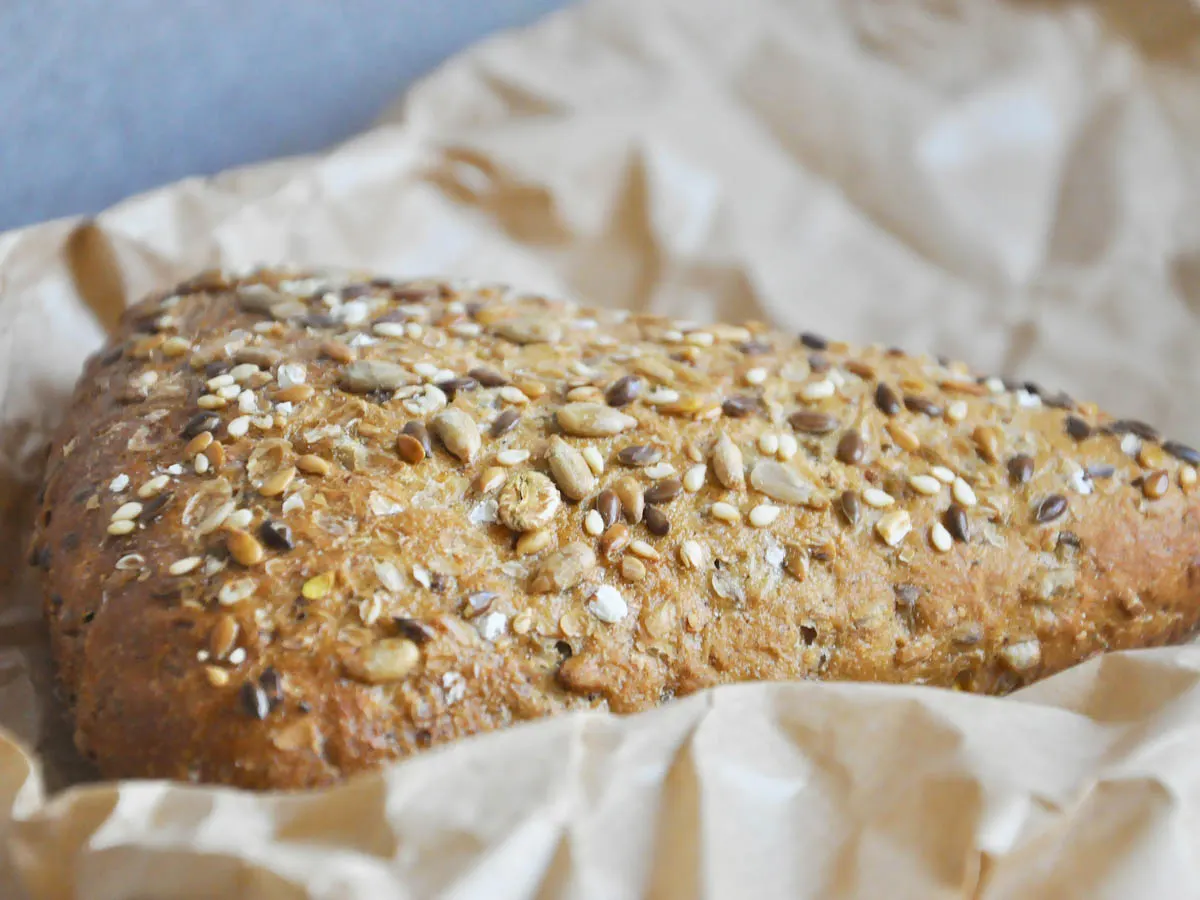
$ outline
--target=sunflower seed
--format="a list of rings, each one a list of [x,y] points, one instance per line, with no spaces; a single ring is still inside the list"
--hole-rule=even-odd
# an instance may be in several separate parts
[[[408,384],[410,377],[406,369],[401,365],[381,360],[359,360],[345,365],[342,371],[341,382],[345,390],[355,393],[368,393],[381,390],[394,391]]]
[[[468,414],[456,408],[448,408],[437,414],[432,421],[434,432],[449,452],[463,462],[471,462],[481,447],[481,438],[475,422]]]
[[[714,473],[718,481],[726,488],[732,490],[739,490],[745,487],[745,472],[742,454],[739,448],[728,436],[724,431],[720,431],[713,448],[711,460]]]
[[[751,471],[750,482],[752,487],[774,500],[791,505],[802,505],[816,508],[822,505],[816,485],[778,462],[770,460],[759,460]]]
[[[551,439],[546,455],[548,466],[555,481],[563,494],[573,500],[580,500],[594,489],[596,482],[596,477],[588,466],[581,453],[555,434]]]
[[[557,411],[556,418],[559,425],[567,434],[579,437],[598,437],[613,436],[636,426],[637,420],[603,404],[583,402],[566,404]]]

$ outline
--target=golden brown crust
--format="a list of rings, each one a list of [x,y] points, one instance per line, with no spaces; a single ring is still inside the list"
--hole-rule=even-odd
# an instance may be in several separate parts
[[[62,680],[75,708],[78,744],[107,775],[169,777],[269,788],[324,784],[436,743],[571,708],[645,709],[677,694],[735,680],[811,678],[922,683],[1001,693],[1104,651],[1180,640],[1196,629],[1200,558],[1194,453],[1138,423],[1115,423],[1091,406],[970,375],[961,365],[771,332],[759,325],[705,327],[595,310],[489,287],[264,272],[239,280],[212,273],[132,308],[109,347],[90,361],[49,462],[32,559],[45,570],[46,606]]]

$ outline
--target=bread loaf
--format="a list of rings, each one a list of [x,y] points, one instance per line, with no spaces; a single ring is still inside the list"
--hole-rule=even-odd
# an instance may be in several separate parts
[[[1197,628],[1200,563],[1195,450],[1038,386],[974,375],[960,363],[772,331],[760,324],[702,325],[594,309],[492,286],[264,271],[241,279],[210,273],[131,308],[107,348],[89,361],[62,431],[50,451],[31,560],[44,570],[45,602],[62,683],[74,711],[78,746],[109,776],[154,776],[275,789],[319,785],[462,736],[572,709],[641,710],[711,685],[745,680],[828,679],[920,683],[993,694],[1006,692],[1103,651],[1179,641]]]

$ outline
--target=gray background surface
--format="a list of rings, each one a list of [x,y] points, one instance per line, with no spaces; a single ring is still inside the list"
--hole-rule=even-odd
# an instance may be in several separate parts
[[[127,195],[189,175],[212,173],[234,165],[321,149],[364,128],[413,80],[461,48],[498,29],[523,24],[566,3],[562,0],[0,0],[0,230],[62,215],[95,212]]]

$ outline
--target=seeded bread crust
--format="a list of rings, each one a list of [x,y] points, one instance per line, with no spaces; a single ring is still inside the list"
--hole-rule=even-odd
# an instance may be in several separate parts
[[[704,326],[593,309],[489,286],[261,271],[239,280],[212,272],[131,308],[109,346],[89,362],[49,461],[31,559],[44,570],[45,601],[62,682],[75,714],[77,743],[107,777],[166,777],[270,789],[322,785],[445,741],[570,709],[640,710],[713,684],[801,678],[921,683],[1000,694],[1110,649],[1157,645],[1189,637],[1198,625],[1200,560],[1194,451],[1137,422],[1116,422],[1093,407],[1028,386],[975,377],[961,364],[771,332],[760,324]]]

